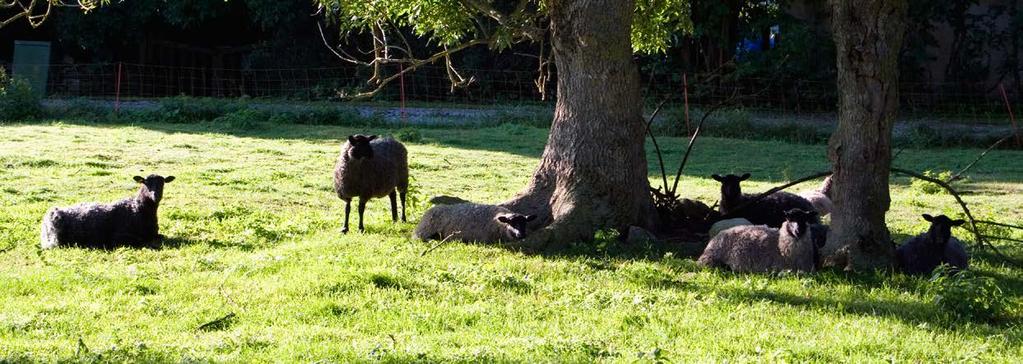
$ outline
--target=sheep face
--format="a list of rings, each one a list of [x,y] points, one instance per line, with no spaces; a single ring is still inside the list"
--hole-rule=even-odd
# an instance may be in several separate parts
[[[165,184],[171,182],[176,178],[173,176],[164,177],[159,175],[152,174],[144,178],[140,176],[133,176],[134,181],[142,185],[140,189],[140,195],[145,198],[157,203],[159,203],[162,199],[162,195]]]
[[[377,135],[371,135],[367,136],[359,134],[348,136],[348,142],[350,146],[346,153],[349,160],[354,160],[369,159],[373,157],[373,150],[370,144],[371,141],[377,138]]]
[[[806,211],[799,209],[792,209],[784,212],[785,220],[792,223],[784,225],[788,228],[788,233],[793,236],[798,238],[803,236],[809,229],[810,222],[814,221],[817,216],[817,213],[812,211]]]
[[[741,197],[741,191],[740,182],[746,180],[752,176],[748,173],[746,173],[741,176],[737,176],[732,174],[722,176],[715,174],[710,177],[722,184],[721,189],[722,197],[726,199],[735,199]]]
[[[952,220],[944,215],[933,216],[926,214],[921,215],[926,221],[931,222],[931,226],[927,234],[931,237],[931,242],[943,246],[948,242],[951,236],[951,228],[954,226],[959,226],[966,222],[963,220]]]
[[[534,215],[525,215],[512,213],[510,214],[501,214],[496,217],[496,221],[504,225],[505,230],[504,233],[513,240],[522,240],[527,234],[526,226],[528,222],[532,221],[537,217]]]

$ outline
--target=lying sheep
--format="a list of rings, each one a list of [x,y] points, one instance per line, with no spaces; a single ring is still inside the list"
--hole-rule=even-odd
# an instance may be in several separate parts
[[[449,239],[469,242],[473,241],[490,243],[494,242],[522,240],[527,234],[527,223],[534,220],[537,216],[518,214],[500,206],[469,203],[460,203],[449,205],[436,205],[425,212],[413,233],[413,238],[426,241],[431,239],[438,240]]]
[[[817,218],[816,213],[797,209],[785,211],[785,221],[780,229],[772,228],[760,225],[752,226],[739,226],[723,231],[712,239],[698,260],[700,264],[711,267],[726,267],[737,272],[770,272],[788,270],[807,272],[814,271],[816,266],[815,245],[810,227],[810,222]]]
[[[153,174],[145,178],[138,176],[132,178],[141,185],[136,195],[110,204],[87,203],[66,207],[53,207],[46,212],[41,223],[41,248],[48,249],[59,246],[76,245],[85,247],[108,248],[124,245],[134,245],[159,241],[162,237],[158,232],[157,210],[162,197],[165,184],[174,180],[173,176],[164,177]]]
[[[345,218],[342,233],[347,233],[349,229],[350,204],[353,197],[358,197],[359,230],[364,231],[363,217],[366,204],[370,198],[390,196],[392,221],[397,221],[396,191],[400,198],[402,210],[401,215],[402,222],[406,222],[406,196],[408,189],[408,168],[406,148],[399,142],[391,138],[378,139],[376,135],[351,135],[341,148],[341,152],[334,169],[334,188],[339,198],[345,201]]]
[[[717,235],[721,232],[728,229],[738,226],[753,225],[750,221],[744,218],[735,218],[731,219],[727,219],[716,222],[712,225],[709,231],[708,236],[713,237]]]
[[[833,209],[833,204],[830,193],[832,183],[831,180],[831,176],[827,176],[824,180],[819,188],[815,190],[799,193],[799,196],[809,201],[820,216],[827,216]]]
[[[929,274],[938,266],[942,264],[947,264],[957,269],[967,269],[969,258],[962,243],[951,235],[951,227],[961,225],[966,221],[960,220],[952,220],[944,215],[933,217],[927,214],[922,214],[923,218],[932,224],[927,232],[916,236],[909,239],[897,248],[896,255],[898,268],[908,274],[924,275]]]
[[[736,209],[757,196],[745,194],[741,192],[740,182],[749,178],[751,174],[747,173],[741,176],[731,175],[721,176],[716,174],[711,177],[717,181],[721,182],[721,197],[719,209],[722,214],[732,218],[739,217],[745,218],[755,225],[765,225],[776,228],[781,226],[785,219],[785,212],[791,209],[798,209],[806,211],[816,211],[811,203],[798,195],[781,191],[773,193],[739,211]],[[816,214],[812,223],[820,223],[819,218]]]

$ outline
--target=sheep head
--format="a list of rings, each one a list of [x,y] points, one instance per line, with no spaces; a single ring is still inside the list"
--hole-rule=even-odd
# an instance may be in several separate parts
[[[348,142],[349,146],[346,152],[346,157],[350,160],[370,159],[373,158],[373,150],[370,144],[371,141],[376,139],[378,135],[367,135],[369,136],[357,134],[348,136]]]
[[[963,220],[953,220],[944,215],[932,216],[928,214],[922,214],[922,217],[927,221],[932,223],[928,231],[928,235],[932,244],[943,247],[947,244],[951,236],[951,228],[954,226],[960,226],[966,222]]]
[[[784,212],[785,218],[788,224],[784,224],[787,230],[787,233],[794,237],[799,238],[809,230],[809,224],[817,218],[817,213],[813,211],[806,211],[799,209],[792,209]]]
[[[141,184],[139,195],[143,198],[159,204],[162,199],[163,190],[165,184],[171,182],[176,178],[173,176],[164,177],[156,174],[151,174],[144,178],[140,176],[134,176],[133,178],[135,182]]]
[[[723,176],[715,174],[710,177],[721,183],[721,188],[722,200],[733,201],[741,196],[741,191],[740,182],[746,180],[752,176],[748,173],[746,173],[741,176],[737,176],[733,174],[730,174]]]
[[[520,240],[526,237],[527,232],[526,225],[535,219],[537,215],[527,215],[511,213],[501,214],[496,217],[496,221],[504,225],[505,229],[504,233],[513,240]]]

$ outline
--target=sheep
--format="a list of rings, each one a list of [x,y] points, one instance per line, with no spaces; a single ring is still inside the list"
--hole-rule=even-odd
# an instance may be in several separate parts
[[[802,197],[810,202],[821,217],[828,215],[833,209],[833,203],[830,196],[831,184],[832,186],[831,176],[827,176],[824,180],[819,188],[815,190],[803,192],[798,194],[801,198]]]
[[[708,234],[711,238],[717,235],[722,231],[738,226],[753,225],[750,221],[744,218],[735,218],[731,219],[726,219],[715,222],[711,227]]]
[[[358,197],[359,230],[364,231],[363,217],[366,204],[371,198],[388,196],[391,204],[392,221],[397,221],[396,190],[401,199],[401,221],[406,223],[406,197],[408,190],[408,174],[407,151],[404,145],[391,138],[379,138],[375,135],[368,136],[358,134],[349,136],[347,141],[341,147],[341,152],[334,169],[334,188],[339,198],[345,202],[345,218],[342,233],[349,232],[349,219],[352,199]]]
[[[432,205],[445,205],[465,203],[470,203],[472,202],[458,197],[452,196],[443,195],[439,195],[431,198],[429,201]]]
[[[412,238],[425,241],[449,239],[469,242],[473,241],[491,243],[496,242],[521,240],[528,234],[527,224],[535,219],[537,215],[529,215],[519,214],[501,206],[470,203],[461,203],[449,205],[436,205],[425,212],[413,233]]]
[[[122,245],[132,245],[156,242],[163,238],[158,231],[157,211],[163,195],[164,185],[173,181],[176,177],[170,176],[164,177],[154,174],[146,177],[134,176],[133,180],[141,185],[136,196],[108,204],[85,203],[67,207],[54,207],[48,210],[43,217],[41,225],[41,248],[46,249],[71,245],[100,248],[111,248]]]
[[[815,212],[796,209],[785,211],[786,221],[779,230],[761,225],[733,227],[720,233],[711,240],[698,260],[700,264],[711,267],[726,267],[737,272],[771,272],[785,270],[794,270],[802,272],[813,272],[816,267],[815,245],[809,223],[817,217]]]
[[[798,209],[806,211],[815,211],[812,204],[805,199],[794,194],[780,191],[771,194],[753,204],[744,208],[740,211],[735,210],[755,197],[755,195],[746,195],[741,192],[740,182],[749,178],[751,174],[747,173],[741,176],[730,175],[722,176],[715,174],[711,177],[721,183],[721,198],[719,208],[721,214],[731,218],[740,217],[745,218],[755,225],[765,225],[775,228],[780,227],[785,220],[785,211],[792,209]],[[820,223],[819,216],[815,216],[811,223]],[[732,213],[737,214],[732,217]]]
[[[910,238],[896,249],[897,267],[907,274],[918,275],[930,274],[936,267],[944,263],[960,270],[968,269],[969,257],[962,243],[951,235],[951,227],[961,225],[966,221],[960,220],[952,220],[945,215],[933,216],[924,213],[922,217],[932,224],[927,232]]]

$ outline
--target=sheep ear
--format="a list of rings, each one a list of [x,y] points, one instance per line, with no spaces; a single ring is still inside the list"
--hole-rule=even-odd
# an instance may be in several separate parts
[[[959,226],[964,224],[966,222],[963,220],[953,220],[952,222],[951,220],[950,226]]]
[[[537,215],[526,215],[525,217],[525,221],[528,222],[535,220],[536,216]]]
[[[739,180],[742,181],[749,179],[751,176],[751,174],[750,173],[746,173],[741,176],[740,176]]]
[[[371,141],[378,138],[378,136],[376,135],[371,135],[367,137],[367,141]]]
[[[723,177],[717,174],[712,174],[711,177],[715,180],[721,182],[723,182]]]
[[[133,179],[135,181],[138,183],[141,183],[145,181],[145,179],[143,177],[139,176],[134,176]]]
[[[355,143],[355,135],[349,135],[347,138],[349,143]]]
[[[173,181],[176,178],[173,176],[166,176],[164,180],[165,183],[169,183]]]
[[[510,219],[506,216],[505,215],[501,215],[497,217],[497,219],[499,222],[507,224],[510,223]]]
[[[931,215],[927,214],[922,214],[923,219],[929,222],[933,222],[933,217]]]

